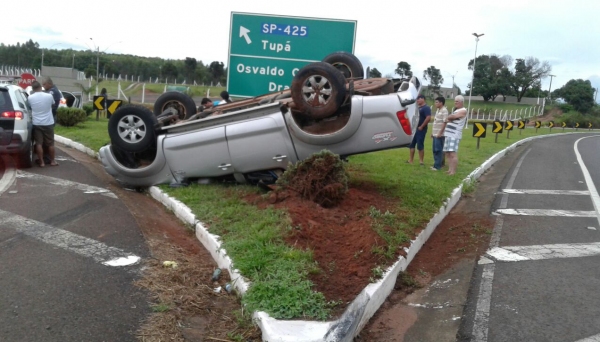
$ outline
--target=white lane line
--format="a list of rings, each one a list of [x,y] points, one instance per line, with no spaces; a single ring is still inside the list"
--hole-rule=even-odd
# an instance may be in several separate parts
[[[600,342],[600,334],[599,334],[592,336],[576,341],[574,342]]]
[[[495,259],[498,261],[507,262],[535,260],[542,260],[562,258],[570,258],[587,257],[600,255],[600,243],[574,243],[570,244],[556,244],[544,245],[522,246],[513,246],[495,247],[487,251],[486,255]]]
[[[590,195],[589,191],[565,190],[547,190],[525,189],[503,189],[500,193],[509,194],[518,194],[541,195]]]
[[[0,196],[13,184],[16,177],[16,174],[12,159],[5,155],[2,155],[1,158],[5,167],[4,173],[0,179]]]
[[[541,216],[564,217],[597,217],[596,211],[587,211],[565,210],[541,209],[498,209],[495,213],[506,215],[533,216]]]
[[[133,265],[139,262],[141,258],[133,254],[120,249],[108,246],[98,241],[69,232],[31,219],[2,210],[0,210],[0,222],[2,222],[0,229],[5,229],[9,228],[49,244],[94,260],[107,266],[128,266]]]
[[[492,260],[482,257],[477,263],[483,267],[482,280],[480,284],[475,313],[474,322],[472,333],[474,342],[487,342],[488,338],[489,324],[489,315],[492,296],[492,289],[495,266]],[[499,245],[503,224],[503,216],[496,216],[496,221],[490,241],[490,248],[495,248]],[[505,190],[513,187],[516,178],[522,164],[531,149],[528,149],[520,158],[507,183]],[[504,193],[503,192],[499,207],[501,209],[506,209],[509,193]]]
[[[87,194],[100,194],[104,196],[117,199],[118,197],[108,189],[103,188],[89,185],[57,178],[26,172],[18,169],[16,178],[25,178],[37,180],[64,187],[69,187],[77,189],[82,191]]]
[[[483,342],[487,341],[489,324],[489,314],[491,302],[492,290],[492,283],[493,283],[495,264],[487,264],[483,266],[483,271],[482,278],[479,290],[474,322],[473,331],[474,342]]]
[[[599,225],[600,223],[600,196],[595,186],[588,170],[585,165],[581,156],[578,150],[578,145],[581,140],[591,137],[585,137],[579,139],[575,142],[574,149],[575,155],[576,153],[577,160],[583,173],[586,185],[589,189],[593,204],[596,211],[596,215]]]

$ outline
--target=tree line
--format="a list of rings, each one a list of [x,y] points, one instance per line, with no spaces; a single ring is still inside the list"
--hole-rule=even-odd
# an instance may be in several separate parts
[[[91,51],[92,50],[81,51],[70,49],[59,50],[55,49],[42,49],[37,42],[33,42],[31,39],[23,44],[10,45],[0,44],[0,65],[10,65],[22,68],[41,69],[42,63],[47,66],[74,68],[85,72],[87,77],[105,74],[109,77],[121,75],[121,77],[130,76],[140,77],[143,81],[159,79],[159,82],[181,83],[185,80],[187,84],[193,84],[194,80],[198,84],[220,83],[225,86],[227,70],[223,62],[215,61],[207,64],[190,57],[180,60],[163,59],[156,57],[143,57],[131,55],[115,54]],[[98,71],[96,67],[98,61]]]
[[[473,84],[469,83],[467,93],[473,85],[473,95],[483,97],[484,101],[494,101],[498,96],[502,96],[504,102],[507,96],[515,96],[519,103],[523,97],[536,97],[549,98],[549,91],[541,89],[541,80],[551,76],[551,65],[546,61],[541,61],[537,58],[531,57],[513,59],[510,55],[499,56],[491,53],[491,55],[479,55],[475,60],[471,59],[466,66],[471,72],[475,66]],[[562,99],[578,111],[582,113],[588,113],[596,106],[594,96],[597,89],[592,88],[590,80],[572,79],[563,86],[551,92],[551,99]],[[423,71],[422,77],[429,82],[429,88],[436,94],[441,94],[440,89],[444,81],[441,71],[433,65]],[[401,60],[394,72],[402,78],[409,78],[413,76],[410,63]],[[381,73],[374,67],[369,72],[369,77],[381,77]],[[460,92],[460,88],[454,83],[453,86]]]

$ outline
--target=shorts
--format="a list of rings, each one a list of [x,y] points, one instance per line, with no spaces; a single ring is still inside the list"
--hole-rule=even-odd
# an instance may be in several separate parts
[[[445,152],[456,152],[458,151],[459,143],[461,139],[458,139],[449,137],[445,137],[445,140],[443,150]]]
[[[36,144],[37,145],[54,146],[54,125],[47,126],[33,126],[33,134]]]
[[[426,130],[421,131],[417,130],[410,145],[409,144],[409,148],[414,149],[416,145],[418,151],[424,150],[424,142],[427,132]]]

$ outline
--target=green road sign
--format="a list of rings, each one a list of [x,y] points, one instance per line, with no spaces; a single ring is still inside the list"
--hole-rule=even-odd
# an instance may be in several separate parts
[[[232,12],[231,17],[228,71],[227,86],[231,96],[249,97],[289,88],[294,75],[301,68],[308,63],[321,61],[324,57],[333,52],[342,51],[354,53],[354,49],[356,29],[356,21],[329,19],[294,17]]]

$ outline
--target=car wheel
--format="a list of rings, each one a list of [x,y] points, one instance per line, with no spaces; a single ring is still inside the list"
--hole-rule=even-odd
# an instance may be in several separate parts
[[[108,131],[111,143],[126,152],[141,152],[151,147],[155,140],[155,132],[154,127],[157,123],[157,119],[153,113],[145,107],[130,105],[119,108],[111,117],[108,124]]]
[[[331,64],[343,74],[345,78],[362,79],[364,78],[364,69],[362,64],[358,58],[354,55],[350,53],[341,51],[329,54],[321,61],[323,62]]]
[[[22,168],[31,168],[33,165],[33,142],[29,142],[29,143],[24,151],[20,153],[18,157],[19,167]]]
[[[161,95],[156,101],[153,108],[154,110],[154,114],[157,116],[161,115],[166,109],[171,108],[175,109],[179,114],[179,119],[183,120],[188,118],[193,115],[197,113],[196,105],[194,101],[191,97],[186,94],[179,92],[167,92]]]
[[[313,119],[320,119],[328,117],[335,113],[342,104],[346,95],[345,78],[336,68],[327,63],[321,62],[309,64],[302,68],[294,77],[291,87],[295,108],[304,115]]]

